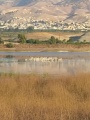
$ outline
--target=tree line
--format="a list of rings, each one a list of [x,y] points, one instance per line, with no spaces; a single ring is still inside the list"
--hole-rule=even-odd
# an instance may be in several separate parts
[[[53,36],[50,37],[50,39],[43,41],[41,41],[37,39],[29,39],[27,40],[25,36],[25,34],[21,33],[19,35],[18,33],[17,39],[18,37],[17,43],[26,44],[24,43],[31,44],[62,44],[60,43],[65,44],[78,44],[76,45],[81,44],[90,44],[90,42],[86,42],[86,40],[85,40],[82,42],[77,41],[71,38],[67,41],[65,39],[63,40],[62,41],[57,38],[56,38]],[[10,48],[14,47],[13,46],[14,41],[13,40],[9,40],[11,41],[7,41],[11,43],[6,44],[6,47]],[[0,44],[3,44],[4,42],[0,36]]]
[[[85,40],[84,40],[81,42],[79,42],[77,38],[77,41],[76,38],[71,38],[68,40],[64,40],[66,39],[62,40],[62,41],[57,38],[56,38],[53,36],[50,37],[50,39],[43,41],[41,41],[37,39],[31,39],[27,40],[24,34],[18,34],[19,43],[24,43],[37,44],[58,44],[62,43],[67,44],[90,44],[90,42],[88,42]]]

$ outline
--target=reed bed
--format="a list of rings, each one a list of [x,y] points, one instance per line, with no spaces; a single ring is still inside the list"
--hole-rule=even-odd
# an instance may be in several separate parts
[[[0,74],[0,120],[90,120],[90,74],[88,73],[80,73],[76,75],[60,76],[54,76],[43,74],[45,75],[37,75],[33,74],[27,75],[5,74]]]

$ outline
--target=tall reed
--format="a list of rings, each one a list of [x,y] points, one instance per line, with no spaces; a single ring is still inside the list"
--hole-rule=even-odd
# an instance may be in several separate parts
[[[0,120],[90,120],[90,74],[88,73],[79,73],[79,74],[72,76],[63,76],[39,75],[32,74],[28,75],[24,75],[6,74],[0,74]]]

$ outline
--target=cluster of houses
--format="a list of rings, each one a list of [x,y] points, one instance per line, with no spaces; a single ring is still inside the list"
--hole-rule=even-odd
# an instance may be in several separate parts
[[[17,29],[15,28],[22,29],[26,29],[32,26],[35,30],[41,30],[39,29],[44,30],[52,29],[57,30],[78,30],[85,31],[90,30],[90,22],[79,23],[75,22],[71,22],[57,21],[51,21],[41,20],[43,19],[39,20],[36,20],[30,17],[27,19],[26,19],[23,17],[13,17],[13,19],[4,21],[2,20],[0,20],[0,29]]]

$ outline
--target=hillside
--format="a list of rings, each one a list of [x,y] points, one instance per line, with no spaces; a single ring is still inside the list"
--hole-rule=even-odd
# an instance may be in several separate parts
[[[26,17],[28,13],[28,16],[34,16],[36,18],[44,18],[44,16],[46,16],[50,18],[51,19],[56,19],[54,18],[61,20],[73,20],[79,22],[83,22],[89,19],[88,18],[87,16],[90,16],[89,11],[90,13],[90,0],[15,0],[17,1],[11,0],[0,0],[0,3],[3,3],[3,7],[1,5],[1,13],[3,13],[3,8],[4,10],[4,12],[5,10],[7,14],[9,10],[16,9],[18,10],[17,13],[12,13],[12,16],[17,16],[17,14],[20,14],[21,17],[22,14],[21,13],[22,7],[27,10],[26,11],[27,13],[25,17]],[[11,7],[7,9],[10,9],[7,11],[8,10],[6,9],[7,4],[11,4]],[[30,14],[30,10],[31,12],[33,14]],[[24,10],[23,12],[25,12]],[[4,17],[3,15],[2,17]]]
[[[77,23],[84,24],[86,22],[86,27],[89,26],[90,20],[90,0],[15,0],[1,0],[0,3],[0,20],[7,21],[9,21],[9,23],[16,24],[16,23],[25,24],[31,20],[35,20],[40,21],[40,20],[47,21],[62,21],[66,23],[73,23],[74,21],[75,25]],[[81,26],[82,28],[85,27],[85,25]],[[87,24],[88,22],[88,26]]]

